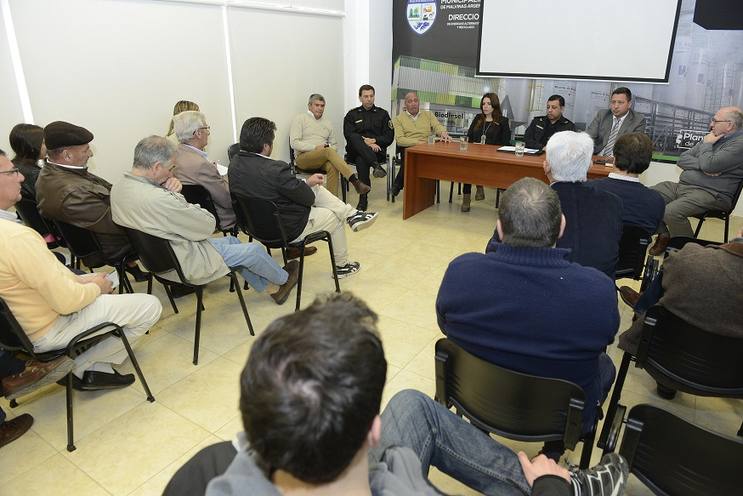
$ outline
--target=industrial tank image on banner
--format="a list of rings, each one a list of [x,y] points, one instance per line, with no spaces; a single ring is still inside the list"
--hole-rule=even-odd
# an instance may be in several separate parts
[[[655,150],[654,159],[674,162],[680,153],[691,147],[704,136],[714,113],[722,106],[743,105],[743,31],[739,25],[736,30],[723,21],[733,15],[743,18],[743,2],[720,21],[702,17],[698,11],[695,23],[695,5],[709,0],[682,0],[667,84],[657,84],[614,81],[556,80],[488,77],[475,77],[482,3],[499,0],[394,0],[393,33],[392,116],[403,110],[405,93],[417,90],[423,108],[431,110],[453,135],[465,135],[471,121],[479,112],[479,100],[485,92],[495,92],[499,97],[504,115],[509,118],[514,135],[522,134],[533,117],[544,114],[547,96],[561,94],[566,102],[564,113],[580,129],[585,129],[598,110],[607,109],[611,91],[620,86],[628,86],[633,94],[633,110],[645,115],[647,124],[645,132],[652,138]],[[559,56],[559,33],[565,11],[555,16],[555,33],[530,33],[528,19],[523,19],[524,36],[543,37],[545,49],[552,49]],[[503,39],[515,49],[519,50],[519,40]]]

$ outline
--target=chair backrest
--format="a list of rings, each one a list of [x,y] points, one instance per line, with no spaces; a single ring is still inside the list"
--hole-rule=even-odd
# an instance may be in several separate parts
[[[23,351],[34,356],[33,349],[33,345],[15,318],[7,304],[1,297],[0,299],[0,348],[9,351]]]
[[[148,271],[154,274],[161,274],[175,270],[182,281],[187,282],[179,262],[168,240],[154,236],[138,230],[122,226],[130,242],[137,252],[140,261]]]
[[[58,220],[52,220],[68,248],[77,258],[82,259],[89,268],[96,268],[106,264],[106,258],[96,236],[92,231]]]
[[[40,234],[45,235],[53,231],[38,211],[37,203],[29,197],[22,196],[21,200],[15,204],[15,208],[24,223],[36,231]]]
[[[235,143],[231,145],[228,148],[227,152],[229,161],[231,162],[232,158],[240,151],[240,145],[239,143]]]
[[[676,389],[692,394],[698,395],[728,397],[743,397],[743,337],[739,338],[714,334],[703,330],[686,322],[660,305],[655,305],[648,310],[645,316],[641,338],[636,357],[637,366],[643,368],[658,381]]]
[[[217,229],[221,229],[221,223],[215,205],[209,192],[201,185],[184,185],[182,187],[181,193],[187,201],[192,204],[198,204],[200,207],[205,209],[215,217]]]
[[[247,197],[232,193],[233,204],[241,229],[254,238],[270,248],[286,246],[288,243],[278,207],[275,203],[269,200],[251,197]]]
[[[676,237],[672,237],[669,241],[664,254],[664,257],[666,257],[670,254],[680,250],[687,244],[691,243],[698,244],[702,246],[719,245],[722,243],[714,241],[700,239],[691,237],[678,236]]]
[[[620,239],[619,252],[615,278],[630,277],[637,279],[642,278],[642,272],[647,250],[651,240],[651,236],[642,228],[638,226],[626,224],[623,227],[622,235]]]
[[[224,441],[206,447],[201,450],[185,463],[173,476],[163,492],[163,496],[204,496],[207,486],[211,479],[221,475],[225,472],[237,454],[236,450],[230,441]]]
[[[726,437],[685,421],[662,409],[646,404],[639,404],[630,409],[619,453],[627,460],[631,472],[657,495],[725,495],[740,494],[740,471],[743,458],[743,441]]]
[[[582,413],[585,401],[585,394],[581,387],[568,381],[534,376],[505,369],[474,356],[445,337],[436,342],[436,399],[447,406],[453,405],[478,428],[513,439],[528,441],[564,440],[567,449],[573,449],[582,433]]]

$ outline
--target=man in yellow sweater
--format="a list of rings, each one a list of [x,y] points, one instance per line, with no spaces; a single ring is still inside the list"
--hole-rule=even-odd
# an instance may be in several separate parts
[[[34,346],[35,352],[44,352],[63,348],[78,334],[103,322],[114,322],[122,327],[127,338],[132,344],[158,320],[162,309],[159,300],[152,295],[140,294],[112,295],[112,284],[105,274],[99,273],[80,276],[74,274],[56,259],[41,236],[35,231],[16,222],[15,215],[7,211],[21,198],[20,187],[24,177],[6,156],[0,151],[0,296],[7,304]],[[122,375],[112,368],[112,363],[120,364],[128,357],[121,339],[109,337],[75,358],[73,385],[78,390],[114,389],[130,385],[134,380],[133,374]]]
[[[405,97],[405,110],[394,118],[395,138],[397,147],[401,154],[402,161],[400,169],[395,179],[392,191],[393,196],[397,196],[404,186],[404,166],[405,148],[421,143],[425,143],[429,135],[439,135],[443,141],[450,141],[449,134],[432,112],[426,110],[420,111],[420,102],[416,92],[408,92]]]
[[[346,178],[354,187],[359,195],[367,194],[370,190],[370,186],[360,181],[352,169],[336,151],[337,143],[333,127],[329,120],[323,116],[326,103],[324,97],[319,94],[313,94],[309,96],[308,111],[295,117],[290,128],[290,145],[296,154],[295,163],[298,169],[309,170],[320,168],[326,172],[326,189],[338,197],[339,187],[339,174]]]

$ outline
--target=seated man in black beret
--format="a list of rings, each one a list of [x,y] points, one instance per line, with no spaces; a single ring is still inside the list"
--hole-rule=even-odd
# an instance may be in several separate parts
[[[44,217],[60,221],[95,232],[100,242],[104,254],[108,260],[119,259],[129,254],[133,254],[133,250],[123,230],[112,221],[110,206],[110,194],[111,184],[88,171],[87,162],[93,155],[89,144],[93,139],[93,134],[85,128],[61,121],[55,121],[44,127],[44,138],[47,149],[47,158],[36,184],[36,191],[39,210]],[[146,280],[148,276],[138,268],[136,263],[133,259],[127,262],[126,270],[139,282]]]

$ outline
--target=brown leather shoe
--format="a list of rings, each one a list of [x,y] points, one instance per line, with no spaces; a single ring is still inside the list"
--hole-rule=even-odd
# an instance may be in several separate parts
[[[19,438],[29,430],[33,424],[34,420],[32,416],[28,414],[22,414],[15,418],[6,421],[0,424],[0,448]]]
[[[359,195],[366,194],[371,190],[370,186],[360,181],[359,179],[352,176],[349,181],[354,187],[356,191]]]
[[[629,306],[634,309],[635,306],[641,295],[641,294],[636,291],[628,286],[623,286],[619,288],[619,293],[622,300]]]
[[[295,259],[300,257],[300,249],[297,247],[289,247],[286,251],[286,256],[288,260]],[[317,248],[313,246],[305,246],[304,253],[305,257],[313,255],[317,252]]]
[[[7,399],[14,399],[29,393],[44,386],[55,382],[69,373],[74,368],[74,361],[65,355],[52,361],[46,362],[41,362],[34,360],[27,361],[24,370],[17,374],[6,377],[2,379],[2,388]]]
[[[671,238],[669,233],[660,233],[656,238],[655,243],[649,248],[648,253],[653,256],[658,256],[663,254]]]
[[[286,301],[294,286],[297,284],[299,272],[299,262],[295,260],[291,260],[283,269],[288,273],[288,278],[286,282],[278,288],[280,289],[271,295],[275,302],[280,305]]]

